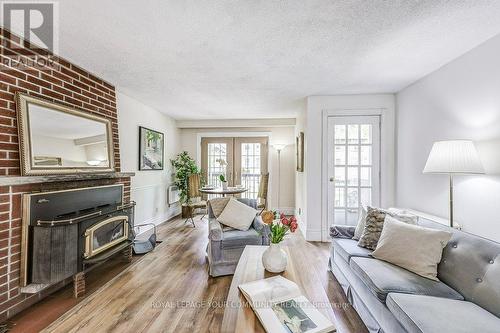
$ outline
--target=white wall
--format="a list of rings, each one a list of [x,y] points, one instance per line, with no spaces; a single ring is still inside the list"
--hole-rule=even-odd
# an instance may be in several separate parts
[[[270,156],[269,164],[270,180],[268,195],[269,195],[269,208],[278,209],[293,213],[295,209],[295,139],[293,126],[284,126],[282,127],[235,128],[186,128],[180,130],[181,140],[181,150],[187,151],[193,158],[197,159],[198,138],[198,134],[205,133],[241,133],[244,137],[246,133],[265,132],[270,133],[270,144],[277,143],[284,143],[289,145],[281,152],[281,169],[280,192],[280,200],[278,206],[278,181],[276,176],[278,173],[278,167],[277,152],[271,147],[269,148]]]
[[[136,173],[131,182],[131,199],[137,201],[136,212],[136,224],[148,222],[158,224],[181,212],[179,206],[168,207],[167,200],[167,190],[172,181],[172,171],[170,161],[179,151],[179,132],[173,119],[153,109],[130,97],[118,92],[117,97],[121,166],[122,171],[131,171]],[[147,127],[164,133],[165,143],[165,168],[161,171],[138,171],[139,155],[139,126]]]
[[[62,159],[62,164],[69,167],[80,166],[89,166],[86,164],[87,158],[85,148],[82,146],[77,146],[73,139],[65,139],[42,135],[33,135],[33,142],[35,143],[33,149],[35,157],[36,156],[58,157]]]
[[[448,178],[444,175],[421,174],[433,141],[453,139],[471,139],[475,141],[485,168],[488,174],[483,176],[455,176],[455,219],[465,230],[500,242],[500,226],[498,209],[500,199],[500,36],[497,36],[398,93],[397,97],[398,117],[397,184],[397,206],[408,207],[442,217],[448,217]]]
[[[305,219],[306,229],[306,239],[312,241],[329,240],[327,220],[327,196],[326,192],[328,183],[327,174],[325,140],[327,134],[324,128],[326,113],[359,110],[358,115],[363,115],[363,110],[380,110],[382,115],[381,171],[382,175],[381,184],[381,205],[385,207],[393,205],[395,188],[394,177],[394,127],[395,105],[394,94],[383,94],[379,95],[353,95],[331,96],[308,96],[306,120],[306,154],[305,173],[306,203],[307,211]]]

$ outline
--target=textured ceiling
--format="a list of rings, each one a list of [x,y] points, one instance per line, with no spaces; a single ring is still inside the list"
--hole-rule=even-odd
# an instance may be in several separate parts
[[[321,0],[213,1],[63,0],[59,6],[60,28],[60,54],[115,84],[122,92],[178,119],[285,117],[293,116],[305,106],[305,97],[311,95],[395,92],[459,56],[500,32],[500,1],[378,0]]]

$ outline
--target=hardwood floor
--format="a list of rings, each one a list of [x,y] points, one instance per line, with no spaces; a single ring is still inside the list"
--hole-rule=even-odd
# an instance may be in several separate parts
[[[11,332],[37,332],[44,328],[46,332],[220,332],[225,302],[231,281],[231,276],[212,278],[208,276],[206,261],[207,229],[206,220],[202,221],[195,219],[197,228],[193,228],[180,219],[173,220],[158,227],[159,239],[163,241],[153,252],[142,257],[136,256],[132,264],[113,263],[92,272],[88,275],[90,294],[84,298],[77,301],[71,298],[71,290],[70,286],[18,315],[10,320],[16,325]],[[338,332],[366,332],[366,328],[356,313],[348,303],[339,284],[327,269],[329,247],[327,243],[306,242],[298,232],[286,240],[286,245],[301,248],[311,269],[316,270],[334,310]],[[110,277],[123,270],[121,274],[113,278]]]

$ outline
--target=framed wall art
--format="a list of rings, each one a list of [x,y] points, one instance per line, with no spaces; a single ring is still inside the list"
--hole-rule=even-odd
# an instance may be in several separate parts
[[[300,132],[298,136],[296,138],[296,161],[297,169],[295,169],[299,172],[303,172],[304,170],[304,132]]]
[[[139,170],[163,170],[164,166],[164,134],[160,132],[150,129],[143,127],[139,127]]]

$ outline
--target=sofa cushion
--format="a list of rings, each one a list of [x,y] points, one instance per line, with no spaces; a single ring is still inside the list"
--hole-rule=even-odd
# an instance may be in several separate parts
[[[414,295],[394,293],[390,293],[387,298],[386,305],[406,330],[410,333],[439,333],[443,332],[466,333],[474,332],[489,333],[500,332],[500,319],[482,308],[471,302],[421,295]]]
[[[333,238],[333,246],[335,251],[347,262],[349,262],[350,258],[354,256],[355,257],[368,257],[372,251],[368,249],[364,248],[358,246],[356,240],[351,239]]]
[[[375,259],[356,257],[350,259],[350,266],[356,274],[365,284],[370,290],[381,302],[385,302],[388,293],[393,292],[434,296],[454,299],[463,300],[463,296],[442,282],[428,279],[389,263]]]
[[[247,245],[262,245],[262,235],[258,233],[255,229],[251,228],[245,231],[243,231],[234,229],[229,231],[223,232],[223,238],[221,242],[221,248],[243,248]]]

